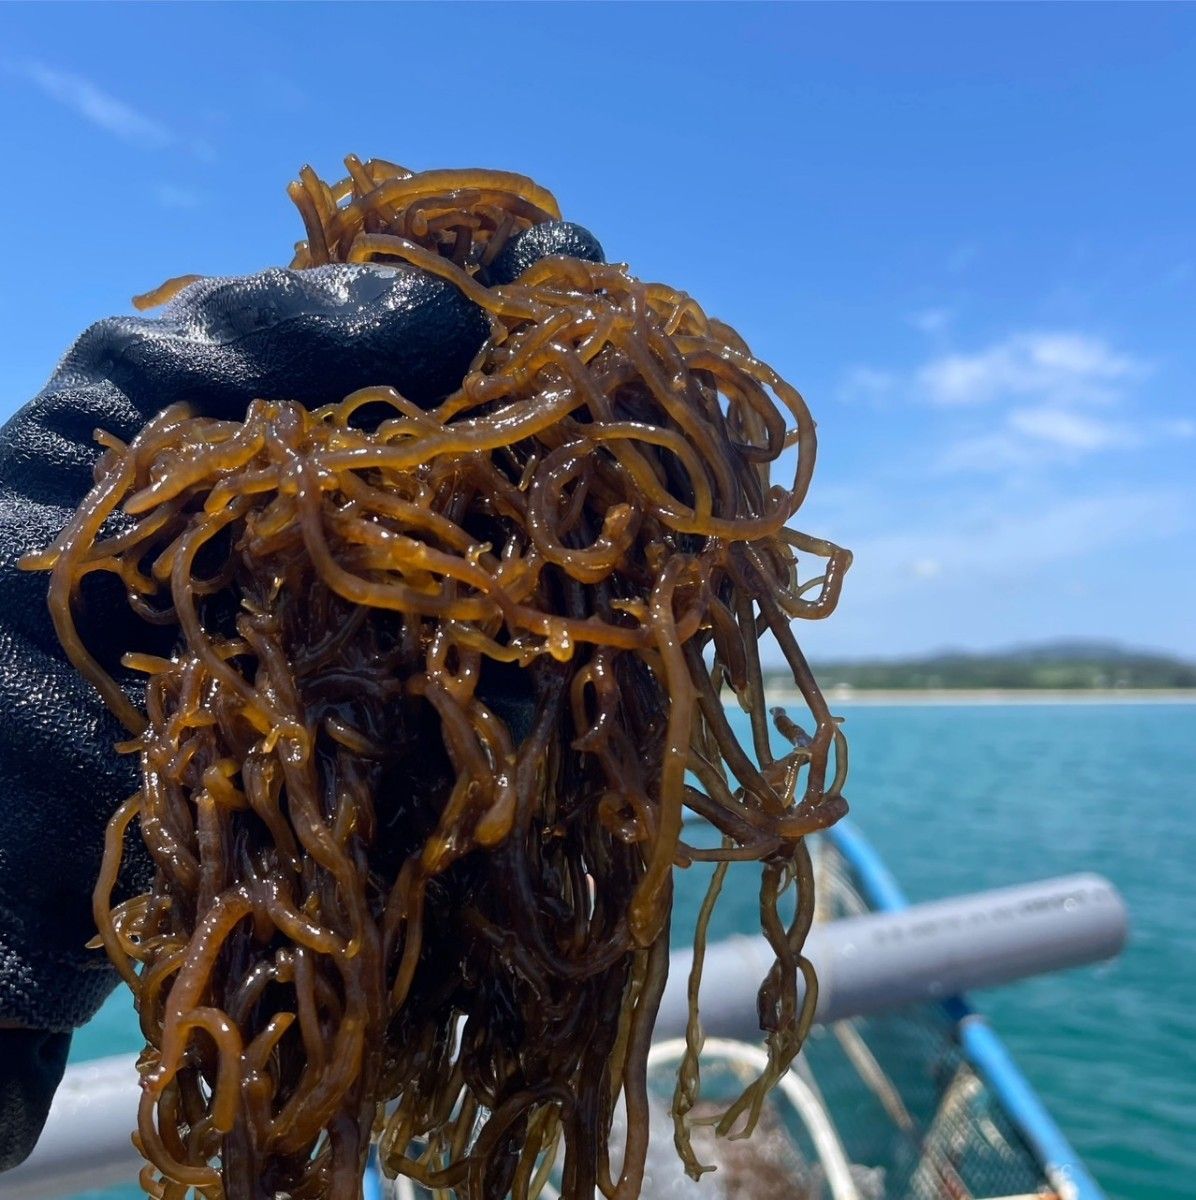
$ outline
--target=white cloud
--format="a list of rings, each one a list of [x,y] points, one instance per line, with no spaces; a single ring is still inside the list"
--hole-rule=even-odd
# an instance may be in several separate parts
[[[1008,424],[1011,431],[1064,450],[1082,452],[1096,451],[1119,445],[1133,444],[1137,439],[1136,431],[1122,423],[1099,418],[1078,412],[1044,406],[1014,410],[1009,416]]]
[[[93,125],[131,144],[149,148],[162,148],[176,141],[172,132],[158,121],[105,91],[84,76],[50,67],[34,59],[17,65],[12,69],[50,98],[62,104]]]
[[[1019,333],[973,353],[952,353],[930,360],[916,372],[915,383],[920,395],[933,404],[948,407],[979,405],[1003,399],[1019,398],[1059,404],[1115,401],[1123,384],[1147,372],[1147,364],[1115,351],[1102,339],[1077,333],[1038,331]]]
[[[927,462],[947,472],[1022,470],[1066,462],[1113,448],[1140,447],[1170,437],[1196,436],[1196,422],[1148,420],[1132,412],[1129,402],[1136,386],[1152,369],[1148,362],[1088,333],[1048,330],[1019,331],[974,350],[936,354],[908,372],[895,372],[857,363],[845,376],[838,393],[846,400],[903,401],[958,413],[935,422],[936,443],[927,445]],[[946,327],[950,314],[944,308],[910,314],[909,322],[929,332]]]
[[[1074,463],[1086,455],[1114,449],[1138,449],[1171,440],[1196,437],[1196,422],[1185,420],[1141,420],[1136,422],[1100,419],[1072,410],[1044,407],[1011,411],[1000,426],[989,432],[959,437],[947,444],[932,465],[941,472],[987,472],[1013,474],[1064,463]]]
[[[160,205],[165,208],[172,209],[194,209],[203,204],[204,198],[201,194],[189,188],[163,182],[154,186],[154,195]]]
[[[892,394],[898,385],[898,377],[894,374],[862,365],[858,365],[848,369],[838,389],[838,399],[848,403],[873,402],[884,399]]]
[[[946,494],[908,479],[888,491],[876,485],[842,491],[819,517],[817,528],[855,553],[837,613],[828,621],[797,627],[798,636],[812,658],[920,652],[943,644],[995,645],[1068,633],[1125,636],[1125,586],[1146,590],[1134,600],[1164,616],[1179,602],[1152,585],[1156,547],[1178,552],[1196,526],[1196,510],[1185,487],[1100,485],[1080,496],[1049,479],[1003,487],[997,479]]]
[[[1084,497],[1039,497],[1035,503],[1024,501],[1012,508],[1007,504],[972,503],[947,510],[913,528],[857,538],[843,536],[855,555],[848,586],[875,604],[939,576],[960,580],[1016,581],[1026,572],[1055,563],[1080,558],[1096,550],[1126,546],[1147,531],[1154,537],[1176,530],[1184,519],[1184,499],[1171,491],[1117,489]]]
[[[1032,363],[1041,368],[1075,375],[1109,379],[1121,378],[1135,370],[1137,365],[1128,356],[1114,354],[1101,339],[1073,333],[1038,333],[1023,338]]]
[[[1168,437],[1186,439],[1196,436],[1196,420],[1185,418],[1177,418],[1162,422],[1161,434]]]
[[[950,309],[940,307],[925,309],[909,314],[907,318],[910,325],[922,332],[931,335],[942,333],[949,326],[953,315]]]
[[[961,437],[949,443],[938,456],[933,465],[938,471],[949,473],[969,473],[989,471],[1003,473],[1025,468],[1029,465],[1039,465],[1042,454],[1028,454],[1023,439],[1019,439],[1004,431]]]

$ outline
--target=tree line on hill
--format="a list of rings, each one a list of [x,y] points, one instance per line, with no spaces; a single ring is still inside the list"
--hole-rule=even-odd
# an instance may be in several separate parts
[[[823,690],[843,685],[863,689],[1173,689],[1196,688],[1196,663],[1161,653],[1129,649],[1114,644],[1067,641],[986,653],[947,651],[920,657],[897,660],[828,661],[814,664],[814,672]]]

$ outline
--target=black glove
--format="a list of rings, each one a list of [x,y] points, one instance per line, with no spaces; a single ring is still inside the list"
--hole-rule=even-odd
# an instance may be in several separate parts
[[[36,1141],[64,1067],[72,1029],[90,1019],[117,980],[102,951],[84,949],[94,930],[89,897],[99,868],[104,828],[117,803],[137,789],[136,759],[113,752],[123,732],[89,684],[68,664],[53,631],[46,602],[47,576],[19,570],[20,556],[50,544],[91,486],[98,427],[129,441],[148,419],[170,403],[185,400],[206,415],[239,418],[253,397],[291,399],[312,405],[336,400],[358,387],[388,383],[417,403],[431,403],[456,388],[489,329],[486,316],[450,284],[407,266],[333,266],[302,272],[273,270],[245,278],[204,280],[190,287],[161,318],[112,318],[92,326],[63,359],[46,389],[0,430],[0,867],[0,1021],[21,1027],[0,1030],[0,1170],[24,1160]],[[93,653],[117,676],[122,652],[158,648],[165,631],[143,624],[129,611],[115,577],[96,575],[81,597],[80,630]],[[126,892],[148,884],[149,860],[139,846],[127,859],[122,884]]]
[[[204,415],[239,419],[253,398],[290,399],[312,406],[338,400],[359,387],[390,384],[415,403],[430,405],[457,388],[489,329],[487,317],[450,283],[403,264],[380,266],[330,266],[300,272],[272,269],[249,277],[197,281],[158,318],[110,318],[91,327],[65,356],[45,389],[0,430],[0,887],[0,1171],[21,1162],[34,1146],[64,1068],[72,1030],[92,1017],[118,978],[101,952],[84,949],[94,932],[90,899],[101,858],[104,829],[115,807],[138,787],[136,761],[112,749],[124,733],[95,692],[66,661],[48,617],[46,574],[19,571],[19,558],[52,542],[91,486],[93,466],[100,452],[91,435],[99,427],[128,442],[148,419],[171,403],[186,401]],[[92,654],[119,679],[119,656],[132,649],[163,651],[163,631],[133,617],[113,576],[93,575],[85,579],[77,625]],[[601,249],[587,232],[564,222],[529,230],[510,241],[493,282],[508,281],[546,254],[561,253],[601,261]],[[129,895],[149,882],[148,856],[127,854],[120,890]]]

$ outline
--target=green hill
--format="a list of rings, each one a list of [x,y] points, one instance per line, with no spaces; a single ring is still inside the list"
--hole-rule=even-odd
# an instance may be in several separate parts
[[[1110,642],[1062,641],[985,653],[945,651],[922,657],[896,660],[831,661],[813,664],[815,674],[824,689],[844,685],[864,689],[1017,689],[1196,688],[1196,664],[1157,652],[1129,649]]]

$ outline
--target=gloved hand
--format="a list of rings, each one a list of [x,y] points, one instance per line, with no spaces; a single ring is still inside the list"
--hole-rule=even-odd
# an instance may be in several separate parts
[[[164,406],[184,399],[207,416],[239,418],[253,397],[294,399],[311,406],[335,400],[361,386],[389,384],[417,403],[431,403],[457,387],[488,331],[487,317],[450,284],[407,266],[332,266],[301,272],[276,269],[245,278],[205,280],[190,286],[161,317],[105,319],[89,329],[66,355],[45,389],[0,430],[0,1028],[0,1081],[0,1169],[17,1164],[32,1149],[65,1064],[71,1030],[91,1018],[117,979],[102,952],[84,949],[95,931],[89,899],[99,867],[105,825],[118,802],[138,788],[136,760],[112,749],[124,733],[98,696],[67,662],[53,631],[46,602],[47,575],[19,570],[20,556],[50,544],[89,489],[98,449],[91,436],[100,427],[127,441]],[[123,652],[162,646],[163,631],[142,623],[129,611],[115,577],[96,575],[84,592],[79,628],[90,648],[117,676]],[[122,883],[127,891],[149,882],[149,856],[133,853]]]
[[[271,269],[253,276],[197,281],[156,318],[110,318],[90,327],[67,353],[44,390],[0,429],[0,1171],[22,1162],[36,1142],[63,1071],[73,1029],[90,1019],[118,979],[102,952],[84,949],[95,932],[90,906],[106,825],[115,807],[138,787],[136,760],[112,749],[125,734],[97,695],[66,661],[49,618],[46,575],[19,570],[20,557],[53,541],[90,487],[99,449],[91,435],[99,427],[128,442],[148,419],[173,402],[186,401],[203,415],[239,419],[253,398],[290,399],[312,406],[338,400],[359,387],[390,384],[413,402],[429,406],[457,388],[489,329],[487,316],[449,283],[404,264],[378,266],[333,265],[304,271]],[[121,654],[137,649],[169,654],[162,631],[133,617],[113,576],[91,575],[84,583],[77,627],[92,653],[119,680]],[[602,250],[587,230],[555,221],[515,236],[490,268],[488,283],[509,283],[542,256],[562,253],[601,262]],[[148,855],[128,853],[119,890],[132,895],[149,883]],[[125,675],[132,698],[145,682]]]

